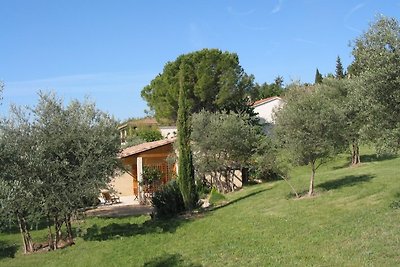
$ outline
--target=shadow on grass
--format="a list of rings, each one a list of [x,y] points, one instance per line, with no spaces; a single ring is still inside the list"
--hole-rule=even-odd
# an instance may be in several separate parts
[[[352,175],[348,176],[346,176],[342,178],[322,183],[316,186],[317,188],[321,188],[329,191],[330,190],[337,189],[343,187],[352,186],[361,183],[370,181],[370,180],[375,177],[371,175],[360,175],[358,176]]]
[[[143,264],[144,267],[162,267],[166,266],[171,267],[179,266],[196,267],[201,267],[202,265],[189,262],[188,262],[183,259],[181,254],[168,254],[161,256],[154,259]]]
[[[372,154],[368,154],[370,155],[361,155],[360,158],[361,164],[364,163],[373,162],[377,162],[394,159],[398,157],[398,156],[390,154],[382,155]],[[341,169],[351,167],[351,158],[347,156],[347,160],[344,164],[337,166],[332,167],[333,170]]]
[[[190,221],[191,220],[173,219],[168,220],[151,220],[147,221],[142,224],[128,223],[113,223],[103,227],[98,227],[96,223],[91,227],[87,229],[86,233],[82,235],[82,238],[87,241],[100,241],[122,237],[131,237],[137,235],[153,233],[164,233],[168,232],[171,233],[175,232],[177,228],[181,225]]]
[[[14,258],[16,253],[18,249],[18,245],[14,244],[10,244],[0,240],[0,259],[7,258]]]
[[[353,186],[357,184],[370,181],[370,180],[375,177],[371,175],[360,175],[358,176],[352,175],[338,179],[329,181],[316,185],[314,189],[314,195],[318,195],[322,193],[323,191],[327,191],[336,189],[344,187]],[[297,192],[300,199],[301,198],[307,196],[308,196],[308,189],[299,192]],[[296,195],[292,192],[290,192],[286,197],[286,199],[297,199]]]
[[[271,189],[272,188],[266,188],[264,189],[258,190],[247,195],[243,196],[231,201],[226,203],[219,206],[210,208],[208,211],[212,211],[217,210],[221,208],[223,208],[233,204],[237,202],[245,199],[258,194]]]
[[[395,199],[390,203],[389,207],[393,209],[400,209],[400,192],[397,192],[394,196]]]
[[[389,154],[385,155],[379,155],[379,156],[375,154],[372,154],[368,155],[361,155],[360,159],[362,164],[364,162],[369,162],[382,161],[394,159],[398,156]]]

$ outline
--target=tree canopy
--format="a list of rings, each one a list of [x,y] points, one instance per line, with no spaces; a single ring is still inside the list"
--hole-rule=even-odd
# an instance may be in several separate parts
[[[342,63],[341,64],[341,60],[339,56],[337,56],[336,62],[335,77],[338,79],[342,79],[346,76],[345,75]]]
[[[322,83],[323,77],[321,73],[319,71],[317,67],[315,75],[315,79],[314,83],[317,84],[318,84]]]
[[[350,66],[349,70],[353,76],[359,80],[359,85],[353,93],[353,101],[360,103],[363,108],[364,116],[364,124],[362,128],[363,135],[377,146],[378,150],[395,151],[400,149],[400,44],[400,27],[397,19],[380,16],[376,21],[371,24],[369,29],[363,34],[355,39],[352,53],[354,57],[354,61]]]
[[[39,94],[40,100],[36,107],[28,110],[14,108],[10,113],[10,117],[1,125],[0,152],[0,196],[0,205],[1,213],[12,219],[17,218],[24,242],[25,252],[31,252],[33,248],[29,232],[29,224],[44,218],[48,222],[50,248],[56,249],[61,236],[61,226],[65,224],[69,242],[72,242],[73,236],[71,225],[71,217],[80,209],[92,203],[96,199],[100,189],[106,187],[119,165],[117,156],[120,144],[116,121],[107,114],[98,110],[93,103],[73,101],[66,108],[54,94]],[[50,229],[54,226],[54,232]]]
[[[326,92],[329,88],[324,88],[320,85],[313,86],[292,88],[285,96],[285,106],[276,113],[276,122],[275,133],[283,149],[286,150],[293,162],[302,165],[310,165],[312,172],[310,182],[309,195],[313,195],[315,173],[319,166],[325,162],[330,157],[343,150],[347,145],[343,130],[344,126],[343,114],[342,111],[337,109],[335,105],[328,96]]]
[[[244,69],[239,65],[239,58],[237,54],[228,52],[223,52],[217,49],[204,49],[195,52],[179,56],[175,61],[169,62],[165,65],[162,73],[152,80],[150,84],[143,88],[141,95],[147,102],[150,109],[154,111],[156,119],[161,122],[167,123],[176,122],[177,118],[179,91],[179,72],[183,63],[185,65],[187,78],[187,101],[189,113],[194,113],[204,109],[212,112],[224,110],[239,112],[243,110],[248,110],[247,99],[246,97],[253,87],[253,83],[254,77],[245,73]]]
[[[206,111],[202,111],[194,115],[192,120],[193,126],[192,136],[195,164],[197,173],[201,176],[210,175],[211,179],[209,182],[221,192],[233,191],[235,189],[234,178],[234,172],[245,167],[249,167],[251,155],[252,156],[260,138],[260,129],[250,123],[247,114],[225,113],[227,112],[217,113],[213,113]]]

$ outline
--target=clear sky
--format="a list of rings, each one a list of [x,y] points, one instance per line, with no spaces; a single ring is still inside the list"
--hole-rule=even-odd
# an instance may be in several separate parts
[[[95,101],[100,109],[107,111],[119,119],[143,116],[147,106],[140,96],[140,92],[163,68],[166,62],[173,61],[178,55],[206,48],[214,48],[237,53],[241,64],[247,73],[255,75],[256,81],[271,83],[277,75],[283,76],[286,84],[294,80],[313,83],[316,67],[324,75],[334,72],[336,57],[340,55],[344,68],[352,61],[349,43],[366,30],[377,14],[394,17],[400,20],[400,0],[355,1],[351,0],[267,0],[263,1],[185,0],[143,1],[125,0],[47,0],[0,0],[0,78],[5,84],[4,97],[0,112],[5,113],[10,102],[21,105],[34,105],[37,100],[37,90],[54,91],[67,102],[72,98],[82,99],[86,96]]]

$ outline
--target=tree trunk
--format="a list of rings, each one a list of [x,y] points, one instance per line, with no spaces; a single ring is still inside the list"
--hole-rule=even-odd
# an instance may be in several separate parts
[[[54,250],[55,248],[54,238],[51,227],[51,221],[49,213],[47,216],[48,226],[48,240],[49,246],[51,250]]]
[[[72,227],[71,222],[71,215],[69,214],[65,216],[66,230],[67,228],[68,243],[70,244],[74,244],[73,237]]]
[[[61,233],[62,221],[59,220],[57,215],[55,216],[54,217],[55,233],[54,250],[58,249],[58,244],[61,239],[62,231]]]
[[[24,253],[25,254],[32,252],[33,252],[33,242],[28,229],[26,220],[25,219],[23,216],[17,213],[17,219],[20,231],[22,238],[23,243]]]
[[[314,192],[314,186],[315,170],[316,172],[315,165],[315,161],[313,161],[311,162],[312,172],[310,180],[310,184],[309,189],[308,196],[312,196]]]
[[[242,171],[242,185],[244,185],[248,183],[249,174],[248,173],[248,168],[244,168],[246,167],[242,168],[241,173]]]
[[[352,160],[351,165],[353,166],[357,165],[361,163],[360,159],[359,146],[357,140],[353,139],[352,146]]]

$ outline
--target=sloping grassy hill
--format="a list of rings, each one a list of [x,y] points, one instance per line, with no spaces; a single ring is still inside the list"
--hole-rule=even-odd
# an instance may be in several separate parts
[[[91,218],[76,225],[81,236],[73,247],[53,252],[24,256],[18,251],[13,258],[6,257],[13,254],[11,243],[19,242],[20,238],[18,234],[0,235],[0,246],[10,248],[0,253],[0,266],[216,266],[392,266],[400,266],[400,209],[393,207],[399,206],[400,194],[400,158],[377,158],[373,156],[363,156],[363,166],[352,168],[346,167],[346,161],[343,157],[318,170],[316,179],[317,195],[312,198],[294,199],[290,197],[290,187],[282,181],[251,186],[227,196],[231,203],[225,206],[191,219],[183,219],[164,222],[151,222],[146,216],[115,219]],[[291,175],[293,184],[300,191],[306,190],[308,185],[309,169],[302,167],[294,170]],[[41,236],[45,234],[44,230],[35,232],[34,236]]]

